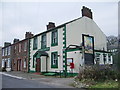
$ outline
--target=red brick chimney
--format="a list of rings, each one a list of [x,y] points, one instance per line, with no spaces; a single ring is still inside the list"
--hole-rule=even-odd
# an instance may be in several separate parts
[[[49,22],[49,24],[47,26],[47,30],[49,30],[53,28],[55,28],[55,23],[51,22]]]
[[[82,17],[85,16],[90,18],[93,19],[93,18],[92,14],[91,9],[88,8],[84,6],[83,7],[81,11],[82,11]]]
[[[34,35],[30,32],[26,32],[25,37],[25,39],[30,38]]]
[[[15,43],[19,42],[19,39],[14,38],[13,43]]]

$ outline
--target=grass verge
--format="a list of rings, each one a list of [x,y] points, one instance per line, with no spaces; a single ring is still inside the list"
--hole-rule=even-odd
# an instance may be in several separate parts
[[[95,82],[97,83],[88,87],[90,88],[118,88],[118,81],[108,80],[109,81],[101,82]]]

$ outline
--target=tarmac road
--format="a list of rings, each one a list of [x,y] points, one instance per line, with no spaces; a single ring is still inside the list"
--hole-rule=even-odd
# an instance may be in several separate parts
[[[57,88],[57,86],[51,85],[50,85],[43,83],[33,80],[21,79],[8,76],[4,75],[2,75],[2,88]]]

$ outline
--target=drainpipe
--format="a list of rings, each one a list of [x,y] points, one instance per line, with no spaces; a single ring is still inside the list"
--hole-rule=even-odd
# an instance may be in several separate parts
[[[46,58],[46,72],[48,72],[47,63],[47,55]]]

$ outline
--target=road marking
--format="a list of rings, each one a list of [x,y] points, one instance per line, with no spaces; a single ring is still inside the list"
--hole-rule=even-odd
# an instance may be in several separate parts
[[[2,72],[0,72],[0,74],[4,75],[15,78],[20,79],[27,79],[25,78],[12,75]]]

